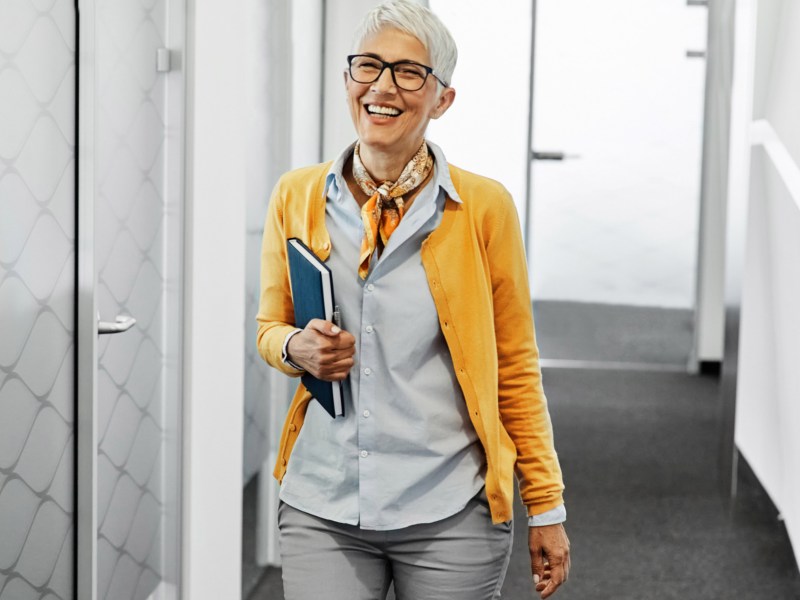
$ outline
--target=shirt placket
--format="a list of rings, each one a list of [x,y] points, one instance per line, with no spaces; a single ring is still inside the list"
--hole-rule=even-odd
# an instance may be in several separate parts
[[[362,525],[368,526],[377,521],[376,502],[381,494],[376,484],[376,477],[379,473],[377,462],[377,434],[374,417],[375,411],[379,409],[376,405],[380,390],[379,350],[377,340],[378,333],[373,324],[378,313],[378,285],[368,278],[362,289],[362,317],[360,325],[361,342],[360,346],[361,352],[359,363],[359,392],[356,407],[359,471],[359,509]]]

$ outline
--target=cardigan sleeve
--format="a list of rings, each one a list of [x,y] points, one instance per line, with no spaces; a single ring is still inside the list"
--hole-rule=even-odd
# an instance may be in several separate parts
[[[259,310],[256,318],[258,323],[257,336],[257,345],[259,353],[266,362],[287,375],[298,376],[304,372],[281,360],[285,338],[296,329],[294,325],[294,313],[288,273],[286,253],[286,237],[283,208],[286,199],[282,191],[282,182],[279,181],[272,193],[265,222],[262,243],[260,281],[260,295]]]
[[[526,259],[516,209],[509,193],[503,189],[503,195],[490,212],[485,243],[491,278],[494,319],[498,364],[498,403],[501,422],[514,443],[517,453],[515,468],[520,484],[520,493],[530,515],[543,513],[562,504],[562,474],[554,446],[552,427],[543,388],[534,329]]]

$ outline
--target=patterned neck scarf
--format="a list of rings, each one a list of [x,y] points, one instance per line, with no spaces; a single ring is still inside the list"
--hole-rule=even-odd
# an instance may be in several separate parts
[[[359,143],[355,145],[353,156],[353,176],[364,193],[370,197],[362,207],[361,214],[364,230],[360,253],[359,276],[365,280],[369,271],[370,260],[377,246],[379,253],[386,245],[391,235],[395,230],[404,214],[404,202],[402,196],[418,187],[430,174],[433,164],[433,157],[429,154],[427,145],[424,140],[421,146],[403,170],[396,182],[386,181],[379,186],[370,177],[360,158]]]

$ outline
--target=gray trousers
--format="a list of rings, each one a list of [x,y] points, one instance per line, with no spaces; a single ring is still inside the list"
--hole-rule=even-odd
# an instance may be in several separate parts
[[[363,530],[356,526],[341,524],[304,513],[281,502],[278,514],[285,600],[384,600],[393,580],[397,600],[493,600],[498,598],[509,562],[513,538],[512,521],[493,526],[485,496],[482,492],[470,501],[461,512],[440,521],[387,531]]]

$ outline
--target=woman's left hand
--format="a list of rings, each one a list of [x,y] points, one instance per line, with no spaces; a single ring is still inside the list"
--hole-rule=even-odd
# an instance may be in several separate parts
[[[529,527],[529,547],[531,559],[531,568],[536,590],[542,599],[550,597],[568,578],[570,567],[569,541],[562,523],[557,525],[535,526]]]

